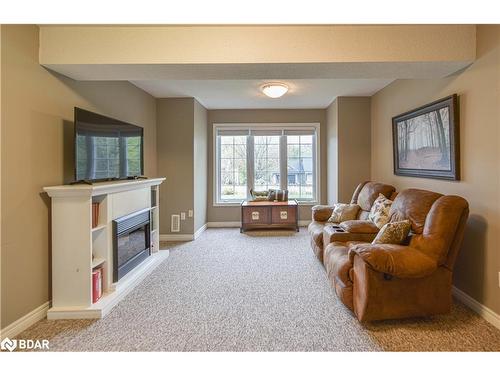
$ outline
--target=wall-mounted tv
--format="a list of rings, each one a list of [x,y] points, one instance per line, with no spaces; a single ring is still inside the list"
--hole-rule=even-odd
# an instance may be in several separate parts
[[[139,177],[143,175],[143,128],[79,108],[75,107],[74,112],[75,136],[75,181],[101,181]]]

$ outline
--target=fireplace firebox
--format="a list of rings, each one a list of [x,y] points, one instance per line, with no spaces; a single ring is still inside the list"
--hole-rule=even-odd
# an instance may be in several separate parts
[[[145,209],[113,220],[113,281],[116,282],[151,255],[150,246],[150,209]]]

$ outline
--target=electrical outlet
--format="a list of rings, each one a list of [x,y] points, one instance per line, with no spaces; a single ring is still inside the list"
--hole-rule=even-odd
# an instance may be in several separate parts
[[[185,220],[186,218],[186,213],[185,212],[181,212],[180,216],[181,220]]]
[[[193,210],[188,210],[188,217],[191,217],[189,218],[193,217]]]

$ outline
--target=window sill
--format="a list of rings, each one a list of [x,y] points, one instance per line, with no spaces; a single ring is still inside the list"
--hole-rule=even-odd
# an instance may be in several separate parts
[[[221,202],[213,203],[213,207],[237,207],[242,205],[240,204],[244,201],[243,200],[240,202]]]

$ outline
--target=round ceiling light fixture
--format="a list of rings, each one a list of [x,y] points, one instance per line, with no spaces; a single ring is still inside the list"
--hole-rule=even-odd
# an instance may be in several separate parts
[[[288,90],[288,86],[284,84],[280,83],[266,83],[262,88],[262,92],[267,96],[271,98],[278,98],[284,95]]]

